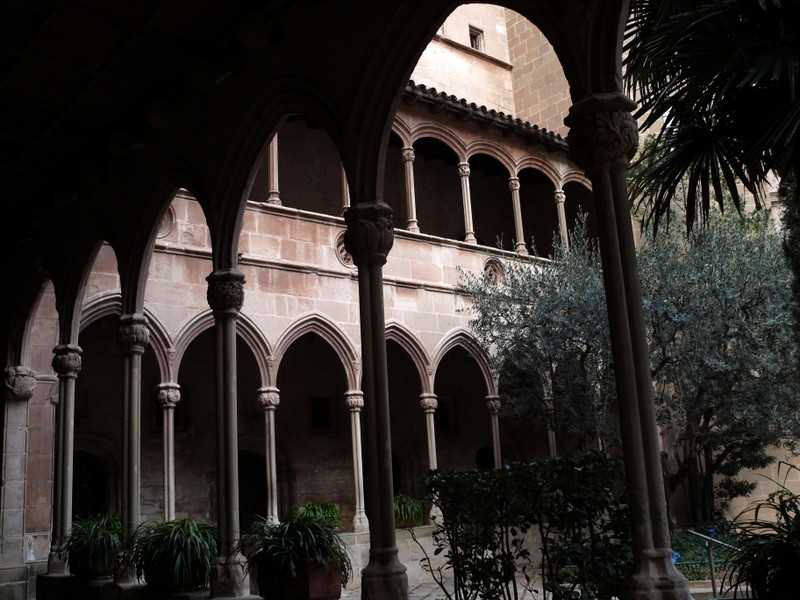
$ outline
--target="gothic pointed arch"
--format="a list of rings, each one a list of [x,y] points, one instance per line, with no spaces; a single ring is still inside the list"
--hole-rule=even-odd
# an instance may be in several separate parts
[[[350,341],[337,325],[322,315],[316,314],[308,314],[295,321],[281,336],[275,345],[274,358],[274,373],[278,372],[283,357],[294,342],[307,333],[316,333],[332,347],[338,356],[346,373],[348,389],[360,389],[360,367],[358,355],[354,347]]]
[[[422,389],[422,393],[432,393],[433,385],[433,370],[430,357],[420,342],[411,331],[397,321],[391,320],[386,323],[385,333],[387,341],[392,341],[396,343],[406,352],[413,362],[418,373]]]
[[[488,395],[497,395],[497,382],[493,371],[490,366],[490,359],[488,354],[475,338],[470,331],[464,328],[458,328],[448,332],[438,344],[432,355],[432,366],[435,373],[444,356],[455,347],[460,346],[474,359],[480,370],[485,383]]]

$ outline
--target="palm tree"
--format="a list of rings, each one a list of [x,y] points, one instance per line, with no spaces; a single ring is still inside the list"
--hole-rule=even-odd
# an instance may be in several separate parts
[[[628,92],[640,102],[636,117],[641,119],[643,130],[662,124],[652,143],[645,146],[636,165],[631,197],[645,209],[645,223],[657,228],[664,216],[668,219],[675,200],[684,191],[686,227],[690,230],[698,220],[704,223],[713,201],[724,211],[728,202],[741,211],[740,184],[753,194],[759,208],[763,202],[763,184],[772,170],[786,181],[800,168],[797,140],[800,129],[800,103],[797,96],[800,43],[800,0],[632,0],[626,33],[625,70]],[[791,196],[796,194],[796,186],[792,185]]]

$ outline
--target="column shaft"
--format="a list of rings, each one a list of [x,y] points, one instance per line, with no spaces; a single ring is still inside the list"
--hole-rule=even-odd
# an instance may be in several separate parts
[[[275,412],[280,402],[279,389],[274,387],[267,387],[259,390],[259,399],[265,411],[265,437],[266,467],[267,501],[266,511],[268,520],[274,523],[278,523],[278,497],[277,472],[275,417]]]
[[[491,424],[493,449],[494,468],[498,469],[502,467],[502,454],[500,438],[498,414],[500,407],[500,403],[499,396],[495,395],[488,395],[486,398],[486,406],[489,411]]]
[[[521,213],[520,184],[518,177],[509,177],[509,187],[512,197],[512,203],[515,225],[515,236],[516,234],[515,250],[520,254],[527,255],[528,251],[526,245],[523,225]]]
[[[401,152],[404,168],[406,195],[407,210],[408,218],[406,227],[408,231],[417,232],[420,230],[418,224],[416,213],[414,167],[415,153],[413,147],[402,147]]]
[[[277,205],[281,205],[279,182],[279,163],[278,140],[278,133],[276,132],[270,141],[268,147],[268,181],[269,187],[268,192],[267,203]]]
[[[212,565],[211,587],[211,597],[237,597],[249,593],[249,579],[245,573],[243,557],[234,552],[239,533],[238,455],[236,355],[236,320],[244,300],[244,275],[234,269],[214,271],[208,278],[208,301],[214,314],[217,345],[216,353],[217,397],[217,493],[218,556]]]
[[[404,566],[399,562],[395,536],[391,441],[382,270],[393,241],[391,210],[384,202],[357,203],[346,212],[345,217],[348,227],[345,236],[345,245],[358,268],[362,354],[364,371],[362,380],[365,397],[366,439],[366,507],[370,531],[369,561],[362,573],[362,598],[370,600],[404,599],[408,597],[408,582]]]
[[[469,182],[470,172],[470,166],[468,162],[462,162],[458,164],[458,168],[461,186],[464,215],[465,231],[465,241],[469,243],[476,243],[476,239],[474,233],[473,219],[471,205],[471,195]]]
[[[568,250],[569,248],[569,242],[568,231],[565,212],[565,194],[563,190],[559,189],[554,192],[554,198],[556,203],[559,226],[559,230],[563,249]]]
[[[346,399],[351,415],[351,437],[353,460],[355,507],[353,525],[355,532],[369,531],[369,522],[366,515],[364,500],[364,487],[363,456],[360,417],[364,402],[362,392],[358,390],[351,390],[346,393]]]
[[[423,393],[420,397],[420,404],[425,414],[428,460],[428,468],[433,470],[438,468],[435,427],[435,412],[438,407],[438,400],[435,394],[431,393]]]
[[[175,471],[174,448],[174,410],[180,400],[180,386],[175,383],[159,384],[158,391],[158,396],[163,412],[163,470],[164,520],[175,520]]]

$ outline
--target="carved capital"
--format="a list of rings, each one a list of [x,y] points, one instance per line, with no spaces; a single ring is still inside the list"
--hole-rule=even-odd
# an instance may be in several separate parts
[[[36,373],[32,369],[22,366],[8,367],[5,370],[5,386],[11,399],[15,400],[24,401],[30,400],[35,390],[37,382],[36,377]]]
[[[486,397],[486,401],[485,403],[486,407],[491,413],[495,414],[499,411],[501,406],[501,402],[498,395],[490,395]]]
[[[234,269],[216,271],[210,274],[206,279],[208,283],[207,300],[213,312],[217,315],[237,316],[244,303],[244,287],[245,279],[244,274]]]
[[[438,407],[438,401],[436,395],[432,393],[424,393],[420,395],[420,406],[426,413],[430,412],[434,412]]]
[[[51,365],[60,378],[76,378],[81,369],[81,355],[82,351],[79,346],[70,344],[63,344],[55,347],[53,351],[54,355]]]
[[[405,162],[413,162],[415,159],[415,152],[413,147],[403,147],[401,151],[402,160]]]
[[[470,166],[468,162],[458,162],[458,168],[459,176],[463,178],[469,177],[471,173]]]
[[[621,94],[597,94],[581,101],[572,106],[569,114],[565,121],[570,128],[568,136],[570,158],[577,164],[588,171],[608,171],[612,165],[626,167],[629,161],[635,153],[638,145],[638,127],[630,112],[636,106],[631,100]]]
[[[258,390],[258,399],[260,403],[265,410],[275,410],[280,403],[280,398],[279,389],[275,387],[265,387]]]
[[[150,335],[147,318],[141,314],[131,314],[120,317],[120,326],[117,333],[117,340],[125,353],[130,354],[143,354],[145,349],[149,342]]]
[[[556,189],[554,193],[554,198],[557,204],[562,204],[565,202],[566,196],[564,191],[560,189]]]
[[[158,400],[163,409],[174,409],[181,399],[180,385],[176,383],[163,383],[158,386]]]
[[[393,230],[392,209],[384,203],[380,202],[373,203],[361,203],[348,208],[344,215],[347,227],[344,237],[345,250],[352,256],[355,265],[385,264],[387,255],[393,244]]]
[[[518,177],[510,177],[508,183],[509,184],[509,188],[512,192],[514,191],[518,191],[520,188],[520,182]]]
[[[345,393],[345,397],[347,405],[351,411],[356,412],[361,410],[364,405],[364,401],[363,392],[359,390],[350,390]]]

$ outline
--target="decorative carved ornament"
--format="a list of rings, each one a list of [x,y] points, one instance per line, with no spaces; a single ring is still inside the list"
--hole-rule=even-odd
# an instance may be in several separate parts
[[[504,279],[505,273],[502,263],[495,258],[489,258],[484,264],[484,278],[490,283],[496,285],[501,285]]]
[[[561,204],[565,203],[566,196],[564,191],[560,189],[556,189],[554,193],[554,198],[557,204]]]
[[[609,170],[614,163],[626,166],[635,153],[638,145],[638,127],[630,112],[622,110],[606,112],[602,111],[594,112],[572,119],[568,140],[570,145],[570,158],[577,164],[588,171]]]
[[[458,165],[458,170],[460,178],[465,178],[470,176],[471,172],[470,166],[468,162],[459,162]]]
[[[347,229],[344,233],[344,243],[346,251],[352,256],[356,265],[379,264],[385,264],[388,253],[392,247],[394,238],[393,229],[392,210],[388,205],[378,202],[357,204],[349,208],[345,214]]]
[[[430,412],[434,412],[438,407],[438,400],[435,394],[422,394],[420,397],[420,406],[426,413]]]
[[[124,352],[142,354],[149,343],[150,332],[149,331],[147,318],[142,315],[123,315],[120,319],[120,326],[117,333],[117,339]]]
[[[180,385],[174,383],[166,383],[158,386],[158,400],[163,409],[174,409],[181,399]]]
[[[35,371],[23,366],[7,367],[5,370],[5,386],[11,398],[15,400],[28,401],[33,395],[37,383]]]
[[[55,372],[62,378],[75,378],[82,368],[81,355],[82,349],[78,345],[63,344],[55,347],[53,351],[54,355],[52,362],[52,366]]]
[[[347,405],[351,411],[357,412],[361,410],[364,405],[364,401],[363,392],[358,390],[352,390],[345,393]]]
[[[510,177],[508,182],[509,184],[509,190],[514,191],[519,191],[520,187],[520,182],[518,177]]]
[[[352,256],[347,250],[345,246],[345,232],[341,232],[337,237],[336,242],[336,254],[339,261],[345,266],[349,268],[355,268],[355,264]]]
[[[219,313],[237,316],[243,305],[244,299],[244,285],[245,281],[244,274],[235,270],[227,270],[214,272],[206,278],[208,285],[207,298],[209,305],[214,313]]]
[[[487,409],[492,413],[496,413],[500,410],[501,404],[501,400],[500,402],[499,396],[494,395],[486,396],[486,400],[485,404]]]
[[[401,151],[402,160],[405,162],[413,162],[415,159],[415,152],[413,147],[403,147]]]
[[[274,387],[268,387],[259,390],[258,399],[262,406],[266,410],[275,410],[280,403],[280,398],[279,389]]]

